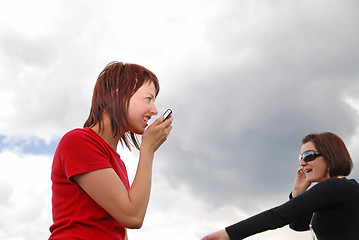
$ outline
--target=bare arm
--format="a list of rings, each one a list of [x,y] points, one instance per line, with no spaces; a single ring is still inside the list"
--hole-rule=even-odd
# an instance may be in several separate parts
[[[218,231],[210,234],[202,238],[201,240],[230,240],[230,239],[225,229]]]
[[[74,176],[75,181],[87,192],[87,194],[119,222],[127,228],[141,228],[147,208],[150,195],[152,175],[152,169],[154,153],[166,139],[171,129],[172,117],[168,120],[162,123],[163,117],[160,117],[150,126],[146,130],[143,135],[138,166],[136,174],[131,189],[128,191],[116,173],[112,168],[102,169]]]

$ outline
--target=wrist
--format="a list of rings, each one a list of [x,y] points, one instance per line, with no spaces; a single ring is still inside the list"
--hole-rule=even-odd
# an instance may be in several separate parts
[[[297,190],[293,190],[291,194],[293,198],[297,197],[298,196],[304,192],[305,191]]]
[[[141,146],[140,151],[140,158],[153,159],[154,157],[154,150],[153,152],[150,148],[146,148]]]
[[[152,146],[151,148],[151,144],[147,144],[143,142],[142,143],[140,146],[140,153],[150,154],[154,154],[155,151],[154,150]]]
[[[225,228],[223,231],[222,229],[223,235],[223,236],[225,239],[226,240],[230,240],[230,238]]]

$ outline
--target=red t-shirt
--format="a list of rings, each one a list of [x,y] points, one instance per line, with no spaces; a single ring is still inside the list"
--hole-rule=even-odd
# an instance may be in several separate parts
[[[122,240],[125,236],[125,228],[110,215],[100,206],[74,181],[72,177],[78,174],[89,172],[100,169],[109,168],[113,168],[122,181],[128,191],[130,187],[126,168],[118,153],[111,148],[96,132],[89,128],[83,129],[76,129],[69,132],[63,137],[57,147],[54,157],[51,176],[52,184],[52,205],[53,223],[50,227],[51,234],[50,239],[87,239]]]

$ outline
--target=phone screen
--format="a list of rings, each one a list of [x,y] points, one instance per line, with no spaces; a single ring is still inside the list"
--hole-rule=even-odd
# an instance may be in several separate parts
[[[167,120],[171,115],[172,114],[172,110],[170,109],[166,110],[166,112],[162,115],[164,116],[164,120],[163,121]]]

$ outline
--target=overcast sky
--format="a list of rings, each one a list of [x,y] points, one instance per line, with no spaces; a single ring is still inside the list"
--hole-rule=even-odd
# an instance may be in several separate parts
[[[354,0],[296,0],[288,1],[246,0],[184,0],[178,1],[66,0],[0,1],[0,240],[27,240],[48,239],[51,222],[51,189],[50,172],[53,154],[60,138],[68,131],[82,126],[88,115],[93,88],[99,72],[111,61],[121,61],[140,64],[154,72],[160,80],[161,90],[156,102],[160,113],[171,107],[174,113],[173,129],[168,140],[158,151],[155,158],[152,195],[143,228],[129,231],[130,240],[154,239],[165,240],[193,240],[257,213],[287,201],[298,165],[298,157],[301,140],[306,134],[313,132],[332,131],[343,138],[356,165],[350,177],[359,179],[359,130],[359,3]],[[265,240],[310,239],[310,233],[297,233],[285,227],[248,238]],[[129,152],[119,148],[119,152],[127,165],[131,181],[134,175],[138,154],[136,150]]]

